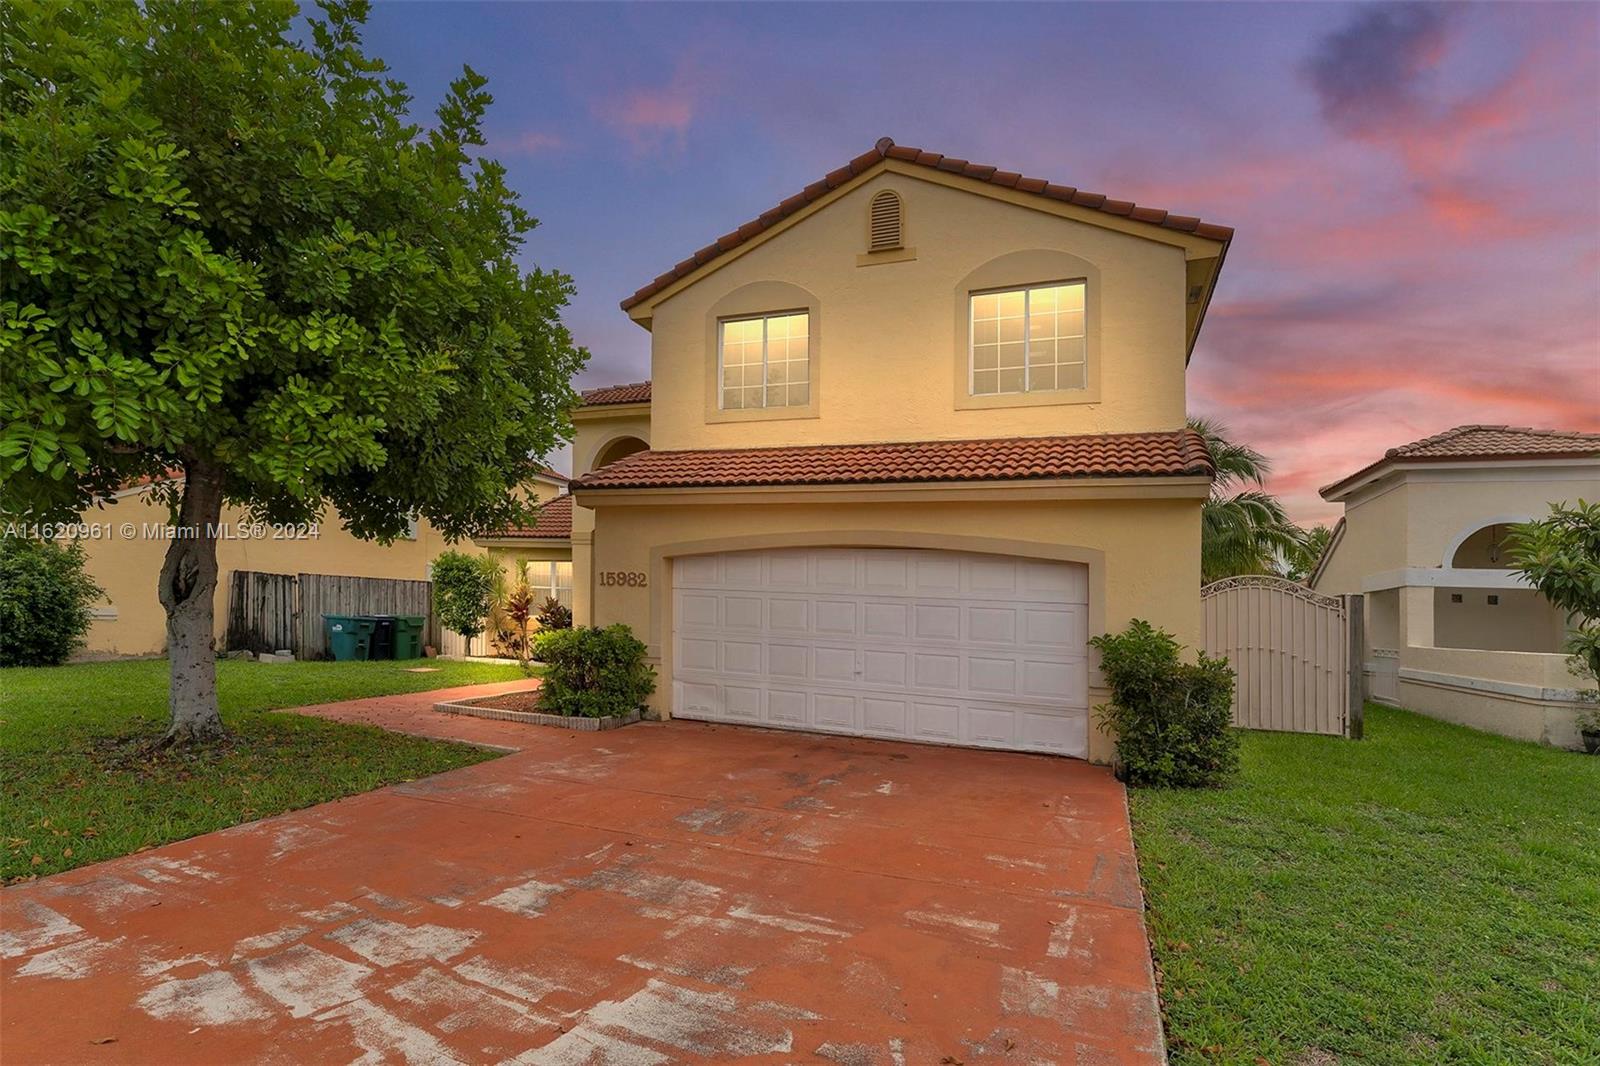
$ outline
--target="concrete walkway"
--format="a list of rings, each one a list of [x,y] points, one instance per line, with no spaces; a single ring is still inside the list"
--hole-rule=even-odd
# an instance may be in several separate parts
[[[433,692],[309,708],[309,713],[522,750],[500,759],[85,868],[0,892],[3,970],[0,1058],[6,1063],[657,1063],[701,1061],[884,1063],[1154,1063],[1162,1060],[1161,1030],[1123,791],[1104,770],[1069,760],[670,722],[589,734],[433,714]]]

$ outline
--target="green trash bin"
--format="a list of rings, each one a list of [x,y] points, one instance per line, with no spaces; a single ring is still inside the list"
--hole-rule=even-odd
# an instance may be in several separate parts
[[[351,616],[324,614],[325,636],[328,649],[335,661],[352,661],[366,658],[366,641],[356,618]]]
[[[422,657],[423,633],[427,619],[422,616],[397,616],[394,620],[394,658],[398,660],[405,659],[416,659]]]
[[[356,652],[354,658],[361,661],[366,661],[372,659],[372,649],[378,622],[378,618],[371,616],[352,616],[350,620],[355,629],[356,637]]]

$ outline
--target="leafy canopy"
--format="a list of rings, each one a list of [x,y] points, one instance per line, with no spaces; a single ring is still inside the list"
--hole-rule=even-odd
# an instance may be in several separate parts
[[[408,120],[409,95],[359,43],[366,0],[327,0],[303,44],[289,37],[297,6],[281,0],[221,4],[162,0],[112,0],[91,4],[7,0],[0,20],[0,357],[6,369],[0,389],[0,510],[38,520],[67,520],[129,479],[199,462],[221,470],[225,496],[261,519],[309,520],[333,504],[356,535],[390,539],[417,513],[454,538],[524,518],[525,505],[513,492],[530,463],[569,435],[570,377],[587,359],[558,319],[573,287],[561,272],[519,269],[516,256],[535,220],[518,205],[499,164],[474,154],[491,97],[470,67],[453,84],[427,130]]]

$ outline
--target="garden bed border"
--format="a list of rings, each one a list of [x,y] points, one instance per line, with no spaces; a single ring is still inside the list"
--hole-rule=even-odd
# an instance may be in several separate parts
[[[627,715],[598,718],[556,715],[537,712],[507,710],[482,705],[507,696],[525,693],[503,693],[494,695],[482,696],[436,702],[433,707],[436,712],[465,715],[494,720],[508,721],[587,732],[610,730],[639,722],[642,718],[640,710],[636,709]]]

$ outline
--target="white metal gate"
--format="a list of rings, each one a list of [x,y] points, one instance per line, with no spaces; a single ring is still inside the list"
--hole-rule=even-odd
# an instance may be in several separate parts
[[[1236,673],[1234,724],[1245,728],[1360,737],[1362,722],[1363,672],[1360,661],[1362,612],[1359,596],[1329,597],[1280,577],[1250,575],[1224,579],[1201,588],[1204,650],[1210,656],[1228,658]]]

